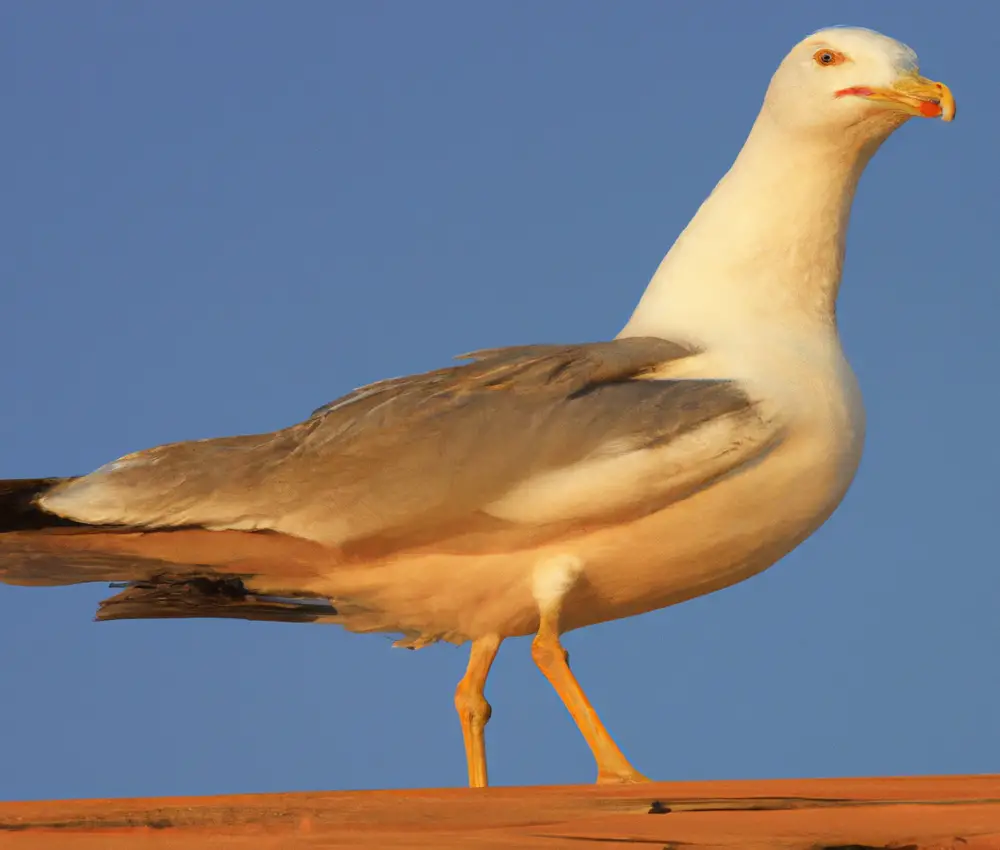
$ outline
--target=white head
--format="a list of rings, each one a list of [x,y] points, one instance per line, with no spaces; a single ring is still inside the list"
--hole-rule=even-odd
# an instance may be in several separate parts
[[[851,206],[858,179],[873,154],[895,129],[913,116],[953,118],[956,104],[947,86],[919,76],[916,55],[909,47],[879,33],[859,28],[833,28],[816,32],[794,47],[774,73],[760,113],[734,165],[705,202],[664,259],[622,335],[652,334],[724,345],[740,338],[773,338],[777,329],[804,327],[833,328]]]
[[[863,135],[886,135],[912,116],[939,117],[949,122],[955,115],[954,100],[946,85],[920,77],[917,55],[909,47],[891,38],[867,29],[846,27],[822,30],[808,37],[794,47],[775,72],[766,96],[762,114],[791,130],[801,132],[836,133],[851,129],[860,130]]]

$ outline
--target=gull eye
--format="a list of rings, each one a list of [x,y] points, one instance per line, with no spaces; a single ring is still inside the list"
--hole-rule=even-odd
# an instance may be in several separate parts
[[[821,49],[816,52],[813,57],[815,62],[822,66],[832,66],[841,64],[846,61],[846,57],[842,53],[829,49]]]

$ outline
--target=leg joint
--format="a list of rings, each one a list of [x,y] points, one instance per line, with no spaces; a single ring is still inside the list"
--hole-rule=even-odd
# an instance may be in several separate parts
[[[455,699],[455,706],[461,718],[472,724],[483,726],[489,721],[492,712],[490,704],[479,689],[471,686],[463,679],[456,688]]]
[[[531,655],[536,665],[543,669],[561,661],[568,661],[568,654],[563,648],[557,635],[553,633],[547,634],[539,632],[534,638],[531,647]]]

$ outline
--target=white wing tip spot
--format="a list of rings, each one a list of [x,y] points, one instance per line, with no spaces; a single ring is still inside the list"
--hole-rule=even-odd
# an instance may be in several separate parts
[[[541,611],[558,605],[577,581],[583,570],[584,562],[576,555],[564,554],[544,559],[535,566],[532,576],[532,594]]]

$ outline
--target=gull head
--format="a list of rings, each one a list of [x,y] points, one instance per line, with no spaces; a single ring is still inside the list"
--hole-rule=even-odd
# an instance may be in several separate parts
[[[955,114],[954,98],[946,85],[920,76],[917,56],[911,48],[889,37],[867,29],[846,27],[820,30],[797,44],[783,61],[774,75],[765,100],[763,113],[789,129],[830,134],[848,130],[852,136],[883,137],[910,118],[917,116],[951,121]]]

